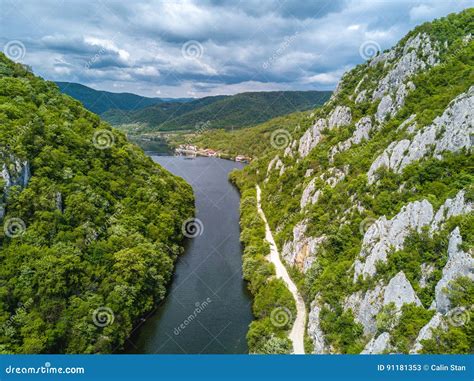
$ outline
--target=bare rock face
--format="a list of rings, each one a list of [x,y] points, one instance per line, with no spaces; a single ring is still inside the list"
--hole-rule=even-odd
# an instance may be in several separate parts
[[[396,250],[402,248],[405,239],[413,228],[420,231],[423,226],[427,226],[431,221],[433,217],[433,210],[432,205],[426,200],[410,203],[402,208],[400,212],[391,220],[387,220],[384,215],[373,223],[368,229],[364,236],[362,246],[361,253],[355,263],[354,283],[361,274],[365,278],[368,276],[373,276],[376,272],[376,261],[386,262],[387,255],[394,247]]]
[[[369,134],[373,127],[372,124],[371,117],[365,116],[358,121],[355,126],[356,128],[352,136],[348,139],[344,141],[339,143],[331,149],[330,156],[331,163],[334,159],[334,157],[337,153],[345,151],[352,147],[352,145],[356,144],[360,144],[363,140],[369,140]]]
[[[415,303],[417,305],[422,305],[410,283],[403,272],[400,272],[392,278],[386,286],[381,281],[373,288],[364,293],[361,291],[351,294],[345,301],[343,306],[345,310],[351,309],[357,322],[363,325],[365,335],[371,336],[375,334],[377,330],[376,323],[376,316],[381,311],[382,307],[393,302],[399,311],[403,304]]]
[[[432,205],[426,200],[412,202],[403,207],[399,213],[391,220],[387,220],[385,216],[381,217],[372,224],[364,235],[361,251],[358,258],[355,262],[354,283],[361,274],[365,278],[369,276],[374,276],[376,272],[376,262],[379,261],[385,262],[388,254],[391,250],[399,250],[403,248],[405,238],[409,235],[411,230],[416,230],[420,232],[424,226],[429,226],[431,233],[439,228],[443,222],[452,216],[464,214],[471,212],[473,208],[471,204],[466,202],[464,196],[465,192],[461,190],[454,199],[447,199],[435,215]]]
[[[308,237],[305,235],[307,228],[307,221],[305,220],[296,225],[293,229],[293,240],[285,243],[283,247],[282,254],[283,259],[290,265],[296,265],[301,272],[305,273],[310,268],[316,257],[321,245],[324,241],[326,237]]]
[[[415,354],[422,350],[423,346],[421,342],[423,340],[427,340],[432,338],[432,330],[444,325],[443,322],[442,314],[438,312],[439,313],[435,313],[431,319],[420,331],[414,344],[412,349],[410,351],[411,354]]]
[[[422,304],[404,273],[401,271],[394,277],[390,281],[386,287],[384,291],[384,306],[390,303],[394,303],[399,310],[403,304],[408,304],[413,303],[417,305],[417,306],[421,306]]]
[[[381,354],[385,352],[385,351],[389,349],[390,334],[387,332],[385,332],[381,334],[376,338],[372,338],[361,353],[362,354]]]
[[[464,148],[470,149],[472,145],[471,141],[471,137],[474,133],[474,85],[467,92],[460,95],[453,100],[446,109],[441,116],[436,118],[432,124],[419,131],[411,140],[405,139],[398,142],[392,142],[376,160],[372,164],[367,175],[370,184],[376,180],[375,172],[381,167],[385,167],[397,173],[401,173],[408,164],[432,154],[434,157],[441,158],[441,153],[445,151],[456,152]]]
[[[285,167],[279,156],[275,156],[269,163],[267,169],[267,175],[273,170],[279,170],[279,174],[280,176],[284,173],[285,169]]]
[[[320,309],[317,298],[312,302],[311,307],[308,318],[308,334],[311,338],[314,344],[314,348],[313,353],[318,354],[328,353],[329,350],[325,342],[324,334],[320,327],[320,321],[319,317],[320,313]]]
[[[31,176],[29,162],[27,161],[22,161],[16,158],[12,158],[12,165],[8,166],[4,162],[2,170],[0,173],[0,178],[2,178],[5,183],[4,188],[4,192],[7,192],[10,187],[15,186],[19,186],[23,187],[23,188],[27,186]]]
[[[378,283],[374,288],[364,293],[360,291],[352,294],[346,298],[344,305],[344,309],[347,310],[351,309],[357,322],[361,323],[364,328],[364,333],[367,335],[372,335],[376,333],[376,323],[375,318],[383,306],[383,296],[385,288],[382,283]]]
[[[316,178],[313,178],[308,184],[303,191],[302,198],[301,196],[300,206],[302,210],[307,204],[311,203],[315,203],[319,197],[319,192],[316,197],[315,197],[314,193],[316,189],[316,184],[315,186]]]
[[[310,152],[320,141],[322,137],[322,131],[327,128],[327,124],[325,119],[318,119],[315,124],[304,133],[299,142],[299,146],[298,150],[301,157],[306,157]]]
[[[351,123],[352,119],[351,111],[349,107],[343,106],[336,106],[334,110],[329,114],[328,123],[328,127],[331,129],[335,127],[338,127],[347,125]]]
[[[407,41],[401,53],[391,53],[391,56],[397,55],[397,58],[394,62],[393,66],[384,78],[380,81],[378,86],[374,91],[372,95],[373,100],[381,99],[385,94],[397,91],[400,85],[406,81],[411,76],[420,71],[425,69],[430,66],[437,64],[439,54],[436,46],[432,45],[429,36],[424,33],[412,37]],[[422,52],[421,56],[418,56],[418,51]],[[383,58],[388,59],[388,54]]]
[[[450,217],[469,213],[474,209],[471,203],[466,202],[465,197],[465,192],[460,190],[455,197],[451,199],[447,199],[443,205],[439,209],[435,215],[433,220],[431,224],[430,231],[433,232],[437,230],[442,226],[443,222],[450,218]]]
[[[457,227],[451,232],[448,247],[448,261],[442,271],[442,277],[435,288],[435,300],[432,307],[436,308],[437,312],[446,313],[450,308],[450,301],[446,293],[446,289],[449,289],[449,283],[457,278],[464,276],[468,277],[474,281],[474,259],[470,254],[463,251],[460,246],[462,243],[459,227]]]

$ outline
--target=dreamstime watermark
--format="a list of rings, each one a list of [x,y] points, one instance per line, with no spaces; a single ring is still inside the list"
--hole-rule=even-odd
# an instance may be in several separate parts
[[[107,217],[106,221],[102,224],[98,230],[93,229],[86,235],[85,242],[86,245],[89,245],[99,237],[99,235],[104,233],[122,213],[123,211],[123,206],[119,203],[113,214]],[[83,227],[87,228],[88,223],[86,223],[82,225]]]
[[[270,57],[262,64],[262,68],[266,70],[272,66],[284,53],[290,46],[296,38],[299,32],[295,32],[294,34],[290,36],[286,36],[283,41],[280,45]]]
[[[270,137],[270,142],[272,147],[276,149],[281,149],[285,148],[290,144],[291,138],[291,134],[285,129],[278,129],[274,131],[273,131]]]
[[[102,306],[94,310],[92,314],[92,320],[94,324],[98,327],[104,327],[113,324],[115,317],[114,313],[111,308]]]
[[[211,128],[211,122],[212,121],[208,120],[205,122],[200,122],[196,123],[195,128],[198,134],[202,134],[207,131]]]
[[[201,302],[196,302],[194,311],[184,319],[182,323],[175,327],[173,331],[174,335],[179,335],[183,330],[187,328],[187,326],[197,318],[199,314],[203,312],[209,305],[212,301],[213,300],[208,297],[205,301]]]
[[[4,225],[4,229],[5,235],[11,238],[17,238],[21,236],[25,233],[26,229],[26,225],[24,221],[22,219],[18,218],[8,218],[7,220],[6,218]]]
[[[25,45],[20,41],[18,40],[12,40],[7,42],[4,46],[3,51],[6,56],[10,59],[14,61],[21,61],[25,57],[26,51]]]
[[[203,234],[204,230],[204,226],[202,222],[202,221],[197,218],[190,218],[183,222],[182,227],[182,232],[185,237],[190,238],[195,238]]]
[[[366,40],[360,45],[359,49],[359,53],[362,58],[366,60],[373,58],[381,51],[380,45],[375,41],[373,40]]]
[[[473,310],[474,306],[472,306],[470,311],[468,308],[462,307],[456,307],[447,312],[446,317],[449,324],[455,327],[459,327],[465,325],[470,322],[471,316],[471,310]]]
[[[115,138],[113,132],[109,130],[103,129],[94,132],[93,138],[92,140],[94,147],[98,149],[103,150],[111,148],[114,144],[115,142]]]
[[[181,48],[181,52],[184,58],[193,60],[197,60],[201,58],[204,52],[204,48],[203,48],[202,44],[195,40],[189,40],[183,44]]]
[[[50,362],[45,362],[44,366],[36,367],[19,367],[10,365],[5,368],[5,373],[8,374],[85,374],[85,370],[84,367],[52,367]]]
[[[270,320],[272,324],[276,327],[280,328],[285,326],[291,322],[292,318],[292,314],[290,310],[288,308],[284,307],[278,307],[274,309],[273,309],[270,314]]]
[[[10,316],[10,317],[1,327],[0,332],[2,332],[6,335],[8,336],[8,332],[13,329],[14,324],[17,317],[27,313],[26,312],[33,303],[33,298],[29,298],[25,304],[19,302],[18,304],[18,308],[16,309],[14,314]]]

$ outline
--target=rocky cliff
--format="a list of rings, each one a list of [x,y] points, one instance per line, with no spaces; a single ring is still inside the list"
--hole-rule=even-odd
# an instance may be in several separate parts
[[[286,146],[252,163],[242,176],[249,181],[262,183],[263,205],[287,266],[293,269],[310,310],[307,331],[314,353],[455,352],[472,351],[472,342],[469,338],[470,318],[459,325],[452,324],[453,310],[472,311],[474,271],[473,250],[473,198],[472,146],[474,130],[474,43],[469,32],[474,26],[474,9],[468,9],[462,13],[419,26],[393,47],[346,73],[329,101],[308,118],[302,120],[289,134],[291,138]],[[444,333],[457,329],[456,343],[443,341]],[[430,343],[433,338],[443,343],[436,348]]]

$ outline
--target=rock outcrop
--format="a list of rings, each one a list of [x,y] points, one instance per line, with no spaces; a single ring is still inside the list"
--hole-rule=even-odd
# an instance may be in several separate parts
[[[361,274],[365,278],[368,276],[374,276],[376,271],[376,263],[379,261],[386,262],[389,251],[402,249],[405,239],[413,229],[420,232],[423,227],[428,227],[432,231],[439,228],[442,223],[452,216],[469,213],[472,209],[471,203],[465,201],[464,195],[465,191],[460,191],[454,199],[447,199],[435,215],[430,201],[425,200],[412,202],[403,207],[399,213],[391,220],[387,220],[385,216],[381,217],[372,224],[364,235],[361,251],[358,259],[355,260],[354,283]]]
[[[333,161],[334,157],[337,153],[345,151],[352,147],[352,145],[359,144],[365,140],[369,140],[369,134],[373,127],[372,122],[370,117],[365,116],[358,121],[355,126],[356,128],[352,136],[348,139],[340,143],[332,148],[330,154],[330,161]]]
[[[379,60],[383,59],[387,62],[396,56],[393,66],[386,75],[379,83],[372,95],[373,100],[381,99],[385,94],[397,92],[400,86],[410,77],[418,72],[436,64],[438,60],[439,53],[437,47],[431,41],[428,35],[424,33],[412,37],[408,39],[400,53],[388,53],[383,56]],[[394,51],[400,48],[395,46]]]
[[[403,272],[400,272],[390,280],[386,286],[380,281],[374,288],[369,290],[365,293],[361,291],[354,293],[347,298],[344,304],[344,310],[351,309],[357,322],[361,323],[364,329],[364,333],[370,336],[375,334],[377,329],[376,324],[376,316],[381,311],[382,307],[393,302],[398,311],[405,304],[413,303],[417,305],[422,305],[410,283]]]
[[[308,326],[307,331],[313,342],[314,347],[313,354],[323,354],[328,352],[328,348],[325,342],[324,334],[321,329],[320,324],[320,320],[319,315],[321,310],[318,304],[317,297],[316,298],[311,305],[310,312],[308,318]]]
[[[443,319],[441,313],[435,313],[428,323],[420,330],[412,349],[409,352],[413,354],[418,352],[423,349],[422,340],[427,340],[432,338],[433,329],[443,326]]]
[[[379,168],[384,167],[400,174],[407,165],[430,155],[440,158],[443,151],[457,152],[464,148],[470,149],[472,145],[471,141],[471,137],[474,133],[474,85],[467,92],[460,95],[453,100],[446,109],[441,116],[436,118],[431,125],[419,131],[411,140],[407,139],[396,142],[392,142],[376,160],[372,164],[368,172],[368,177],[369,183],[373,183],[376,179],[375,173]]]
[[[376,338],[372,338],[361,353],[362,354],[381,354],[385,352],[389,347],[390,335],[388,332],[384,332],[381,334]]]
[[[451,232],[448,247],[448,261],[442,271],[442,277],[435,287],[435,300],[431,308],[435,308],[438,312],[447,313],[450,308],[450,301],[446,292],[449,288],[449,283],[457,278],[464,276],[471,278],[474,282],[474,260],[472,256],[461,249],[462,239],[459,228],[458,226]]]
[[[319,237],[308,237],[305,235],[308,222],[305,220],[296,225],[293,229],[293,240],[285,243],[283,247],[282,254],[283,259],[290,265],[294,265],[298,267],[299,270],[305,273],[312,265],[322,244],[325,240],[325,236]]]
[[[345,106],[336,106],[328,116],[328,120],[321,118],[317,120],[313,126],[306,131],[299,141],[299,146],[298,150],[301,157],[304,158],[315,148],[322,138],[322,131],[326,128],[332,129],[333,128],[347,125],[351,123],[352,119],[350,108]]]

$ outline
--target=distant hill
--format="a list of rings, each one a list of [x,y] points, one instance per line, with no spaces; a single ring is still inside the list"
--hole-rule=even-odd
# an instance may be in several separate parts
[[[304,111],[321,105],[329,99],[331,92],[327,91],[278,91],[276,92],[250,92],[229,96],[206,97],[185,103],[167,102],[161,103],[138,110],[129,111],[125,113],[121,110],[110,110],[101,115],[104,119],[114,125],[129,124],[141,124],[143,131],[191,130],[200,128],[213,129],[217,128],[232,129],[258,124],[279,116],[299,111]]]
[[[56,82],[61,92],[66,94],[80,101],[89,110],[97,114],[101,114],[111,109],[122,110],[136,110],[157,104],[172,100],[169,98],[153,98],[145,97],[130,93],[116,93],[96,90],[78,83],[64,82]],[[190,101],[189,97],[184,99],[177,99],[176,101],[181,102]]]

